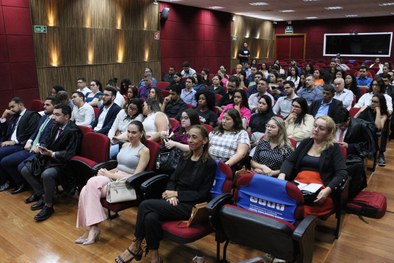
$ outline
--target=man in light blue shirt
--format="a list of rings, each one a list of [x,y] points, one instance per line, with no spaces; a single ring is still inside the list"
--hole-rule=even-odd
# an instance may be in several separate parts
[[[305,80],[306,88],[303,88],[298,91],[298,96],[301,97],[305,98],[309,106],[311,105],[313,101],[317,100],[321,100],[323,97],[322,91],[314,86],[315,79],[314,79],[313,75],[308,75]]]

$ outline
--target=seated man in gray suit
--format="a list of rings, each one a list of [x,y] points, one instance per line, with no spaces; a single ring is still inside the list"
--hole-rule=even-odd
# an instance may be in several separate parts
[[[68,105],[58,104],[54,107],[53,115],[54,125],[50,133],[39,147],[39,155],[33,161],[39,159],[41,169],[37,170],[32,164],[32,162],[27,162],[21,171],[22,175],[34,190],[34,194],[43,197],[39,201],[31,206],[31,210],[42,210],[33,218],[37,221],[42,221],[47,219],[54,213],[53,202],[55,192],[56,184],[64,173],[64,169],[67,162],[71,157],[75,155],[79,147],[82,135],[80,130],[76,124],[70,120],[71,116],[71,109]]]

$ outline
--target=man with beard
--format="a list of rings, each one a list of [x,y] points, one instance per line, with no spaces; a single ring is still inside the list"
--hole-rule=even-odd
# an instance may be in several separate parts
[[[273,112],[276,114],[279,114],[285,118],[286,117],[290,114],[292,107],[292,102],[294,98],[298,97],[295,92],[295,85],[293,81],[285,81],[284,84],[284,92],[286,95],[279,98],[275,104],[273,108]]]
[[[33,175],[32,166],[27,162],[21,171],[23,177],[30,185],[33,189],[36,196],[43,196],[39,201],[31,206],[32,210],[41,210],[34,218],[37,222],[46,220],[54,213],[53,202],[56,184],[60,181],[64,175],[65,165],[70,158],[75,155],[79,147],[82,135],[81,132],[76,124],[70,120],[71,116],[71,109],[68,105],[58,104],[54,107],[53,116],[54,125],[48,137],[47,136],[39,147],[39,157],[43,164],[42,171],[38,176]]]
[[[238,88],[239,90],[240,83],[240,79],[236,76],[231,76],[227,84],[227,93],[224,95],[223,96],[220,101],[218,107],[219,112],[221,112],[224,108],[225,106],[234,102],[233,97],[234,93]]]
[[[114,88],[110,87],[106,87],[104,91],[103,98],[103,104],[99,112],[99,117],[92,122],[91,126],[96,132],[101,133],[105,135],[107,135],[118,113],[121,109],[118,105],[114,103],[117,91]]]
[[[38,123],[40,117],[38,113],[31,111],[27,110],[24,105],[23,101],[18,97],[13,97],[9,103],[9,108],[4,111],[0,119],[0,161],[5,157],[9,155],[18,151],[22,150],[26,142],[33,133]],[[0,191],[5,191],[11,187],[11,183],[5,174],[1,173],[0,176]],[[9,121],[6,120],[9,118]]]

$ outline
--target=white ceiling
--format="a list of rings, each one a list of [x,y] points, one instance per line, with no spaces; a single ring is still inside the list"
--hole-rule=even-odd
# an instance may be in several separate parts
[[[261,0],[268,5],[254,6],[248,4],[259,0],[159,0],[162,2],[191,6],[208,9],[213,6],[217,6],[224,7],[216,10],[246,16],[254,17],[274,21],[305,20],[309,17],[317,17],[311,19],[327,19],[353,17],[366,17],[389,16],[394,16],[394,0],[306,0]],[[336,7],[337,5],[343,9],[331,10],[324,9],[327,7]],[[294,12],[280,12],[284,10],[294,10]]]

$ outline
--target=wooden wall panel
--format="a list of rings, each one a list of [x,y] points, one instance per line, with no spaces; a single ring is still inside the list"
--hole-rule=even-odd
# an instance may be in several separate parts
[[[239,63],[239,59],[237,58],[238,50],[244,42],[248,43],[249,48],[251,53],[250,59],[256,58],[259,62],[268,60],[274,57],[274,27],[271,21],[267,21],[255,18],[240,16],[236,15],[232,24],[232,30],[231,34],[233,38],[231,52],[232,61],[231,62],[232,67]]]
[[[34,34],[34,41],[36,57],[37,71],[41,97],[45,97],[54,84],[60,84],[70,91],[74,90],[76,78],[84,75],[88,80],[99,79],[103,84],[111,78],[117,77],[119,81],[124,78],[129,78],[135,83],[142,79],[145,65],[151,67],[156,75],[160,77],[160,50],[159,41],[153,39],[154,33],[159,30],[159,14],[158,5],[153,5],[151,0],[77,0],[73,1],[65,0],[31,0],[31,7],[33,24],[48,25],[48,32],[44,34]]]

